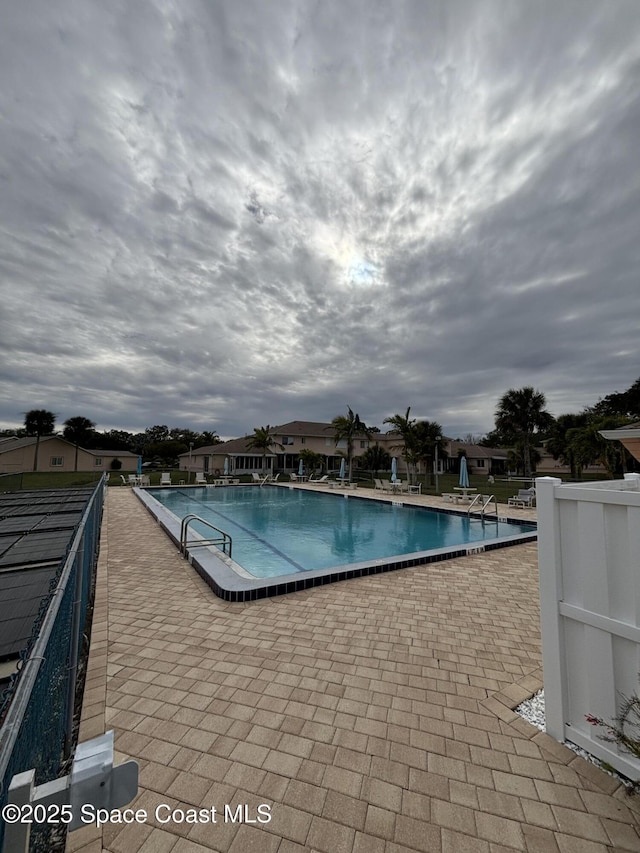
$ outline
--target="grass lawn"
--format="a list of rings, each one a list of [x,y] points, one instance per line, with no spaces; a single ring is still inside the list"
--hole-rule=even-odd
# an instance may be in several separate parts
[[[15,474],[0,475],[0,492],[27,490],[86,487],[95,486],[102,476],[102,472],[24,472]]]
[[[475,488],[480,494],[494,495],[499,503],[507,503],[509,498],[517,495],[519,490],[529,487],[530,483],[526,483],[521,479],[507,480],[506,475],[497,475],[493,484],[489,484],[487,475],[469,475],[469,482],[470,488]],[[438,494],[454,492],[454,488],[459,485],[458,474],[446,474],[438,475]],[[422,493],[436,495],[434,477],[431,475],[429,485],[425,485],[425,477],[422,475],[417,478],[422,485]],[[354,478],[363,485],[373,487],[373,481],[366,472],[354,471]],[[584,482],[600,479],[607,479],[603,476],[587,475]],[[390,479],[390,472],[380,472],[377,476],[381,479]],[[406,475],[398,475],[398,479],[406,479]],[[533,476],[548,476],[541,474],[537,475]]]

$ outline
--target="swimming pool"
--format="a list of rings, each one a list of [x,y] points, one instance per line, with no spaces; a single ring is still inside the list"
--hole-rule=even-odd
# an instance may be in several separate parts
[[[180,519],[189,514],[195,514],[229,533],[233,540],[232,561],[212,549],[198,549],[192,560],[194,565],[218,560],[226,567],[227,580],[234,574],[242,586],[255,590],[270,589],[255,598],[275,594],[275,588],[285,586],[279,592],[315,585],[317,578],[325,582],[418,564],[535,539],[535,526],[491,518],[468,518],[466,513],[436,510],[350,495],[335,495],[285,487],[230,486],[223,488],[199,488],[138,490],[139,496],[174,539],[178,539]],[[211,535],[196,522],[191,527],[204,536]],[[223,595],[231,601],[240,599]]]

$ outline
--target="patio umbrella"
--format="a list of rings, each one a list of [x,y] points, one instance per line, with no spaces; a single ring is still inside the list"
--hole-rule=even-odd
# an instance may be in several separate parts
[[[299,461],[298,474],[299,476],[303,476],[304,472],[303,460],[301,458]]]
[[[228,476],[229,474],[229,461],[228,457],[225,457],[224,464],[224,476]]]
[[[139,455],[137,461],[137,475],[141,477],[142,471],[142,457],[143,456]]]
[[[469,479],[468,474],[466,457],[462,456],[460,460],[460,464],[459,485],[462,487],[469,488]]]
[[[339,479],[343,479],[345,478],[346,470],[346,465],[344,457],[343,457],[340,464]]]
[[[397,460],[394,456],[394,458],[392,458],[391,469],[391,482],[396,482],[397,478]]]

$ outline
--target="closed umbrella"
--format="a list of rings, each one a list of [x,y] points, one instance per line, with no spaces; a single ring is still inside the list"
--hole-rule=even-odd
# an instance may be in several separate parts
[[[396,482],[397,478],[397,460],[394,456],[394,458],[392,458],[391,471],[391,482]]]
[[[345,479],[346,469],[346,465],[344,457],[341,460],[339,475],[339,479]]]
[[[460,460],[460,466],[459,485],[465,488],[469,488],[469,479],[468,474],[466,457],[462,456]]]
[[[229,461],[228,457],[225,457],[224,464],[224,476],[228,476],[229,474]]]
[[[142,456],[139,455],[137,461],[137,475],[141,477],[142,471]]]
[[[298,475],[302,477],[304,473],[303,459],[300,459],[299,462]]]

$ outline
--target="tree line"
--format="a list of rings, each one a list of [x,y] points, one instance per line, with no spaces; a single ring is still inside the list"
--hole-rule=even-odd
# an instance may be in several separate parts
[[[527,476],[531,475],[539,458],[536,447],[544,444],[553,457],[569,467],[572,479],[581,479],[583,470],[588,465],[601,464],[610,478],[621,477],[624,472],[637,469],[637,463],[620,442],[606,440],[600,435],[600,431],[616,429],[640,420],[640,377],[626,391],[610,394],[578,413],[566,413],[555,417],[546,410],[546,400],[543,393],[528,386],[521,389],[511,389],[501,397],[495,415],[495,429],[478,443],[487,447],[510,447],[510,461]]]
[[[483,446],[509,449],[509,466],[530,477],[540,456],[538,448],[544,444],[553,457],[569,467],[572,479],[580,479],[586,465],[601,464],[612,479],[638,465],[620,443],[603,439],[599,431],[619,428],[640,420],[640,377],[626,391],[612,393],[578,413],[566,413],[555,417],[547,411],[545,394],[530,386],[509,390],[499,399],[495,412],[495,428],[477,442]],[[94,422],[84,416],[73,416],[63,423],[62,436],[78,448],[128,451],[164,465],[172,464],[179,455],[189,450],[220,443],[221,439],[214,430],[199,432],[184,428],[155,425],[138,434],[122,430],[96,431]],[[444,457],[442,428],[438,422],[411,418],[409,406],[405,412],[387,417],[384,421],[399,438],[397,448],[407,463],[409,472],[415,472],[419,463],[424,463],[426,471],[431,470],[437,448]],[[380,429],[368,426],[349,406],[346,415],[336,415],[331,422],[336,445],[343,440],[346,446],[345,459],[352,477],[354,440],[358,437],[373,438]],[[0,431],[0,435],[34,436],[39,437],[55,434],[56,414],[42,409],[26,412],[22,429]],[[387,451],[374,443],[358,459],[360,466],[372,471],[389,470],[391,458]],[[255,428],[248,440],[248,447],[267,453],[278,444],[268,426]],[[307,468],[320,467],[322,456],[304,448],[299,454]]]
[[[95,423],[84,416],[73,416],[64,421],[61,436],[76,447],[76,468],[78,448],[103,450],[127,451],[141,456],[148,461],[155,461],[163,465],[171,465],[180,454],[194,448],[220,443],[221,439],[215,431],[207,431],[197,432],[186,428],[176,427],[170,429],[165,425],[157,425],[150,427],[139,433],[132,433],[122,430],[97,431]],[[43,409],[34,409],[25,413],[23,428],[0,431],[1,436],[36,436],[38,444],[41,437],[56,434],[57,414]]]

